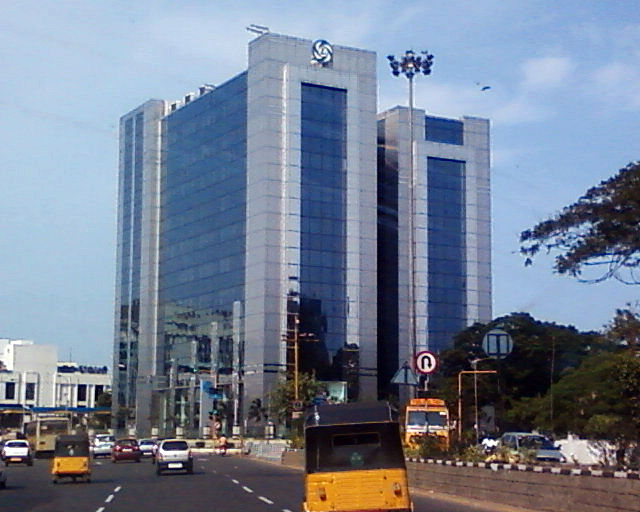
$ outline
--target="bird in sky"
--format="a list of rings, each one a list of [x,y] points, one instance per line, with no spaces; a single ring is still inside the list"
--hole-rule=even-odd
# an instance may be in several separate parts
[[[486,91],[491,89],[491,86],[486,85],[481,87],[481,91]],[[474,83],[478,86],[482,85],[479,82]]]

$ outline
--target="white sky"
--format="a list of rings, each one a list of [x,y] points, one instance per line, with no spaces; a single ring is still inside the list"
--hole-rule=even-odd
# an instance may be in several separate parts
[[[447,116],[476,115],[492,119],[492,153],[494,316],[525,310],[538,319],[576,326],[580,330],[599,329],[611,319],[615,309],[637,299],[638,288],[613,282],[591,286],[552,274],[552,258],[540,257],[527,269],[518,253],[518,234],[573,202],[588,189],[640,156],[638,121],[640,106],[640,11],[637,0],[609,2],[578,0],[564,2],[484,0],[456,1],[244,1],[74,1],[0,0],[0,121],[0,337],[25,338],[59,346],[59,356],[93,364],[111,364],[116,247],[117,131],[118,117],[150,98],[177,99],[204,83],[221,83],[246,68],[246,46],[252,35],[244,30],[249,23],[265,25],[275,32],[373,50],[379,54],[379,111],[407,102],[407,80],[390,75],[385,55],[425,49],[436,55],[432,76],[416,79],[416,106]]]

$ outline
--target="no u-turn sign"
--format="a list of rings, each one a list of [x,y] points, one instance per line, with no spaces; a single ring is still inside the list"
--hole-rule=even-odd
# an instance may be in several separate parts
[[[436,370],[438,365],[438,361],[436,355],[429,351],[421,351],[416,355],[415,360],[415,367],[417,371],[423,374],[427,375],[432,373]]]

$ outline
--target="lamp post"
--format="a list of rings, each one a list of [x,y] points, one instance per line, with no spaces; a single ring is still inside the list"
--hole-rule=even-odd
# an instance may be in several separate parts
[[[462,376],[465,374],[473,374],[475,379],[478,374],[494,374],[499,373],[495,370],[473,370],[465,370],[458,372],[458,428],[457,435],[459,443],[462,439],[463,424],[462,411]],[[476,443],[478,439],[477,410],[477,403],[476,406],[476,423],[475,427],[476,435]],[[477,368],[477,361],[472,362],[474,368]]]
[[[415,189],[416,183],[414,155],[413,105],[413,81],[415,76],[421,74],[430,75],[434,56],[423,50],[419,56],[412,50],[407,50],[400,60],[396,59],[394,55],[387,56],[393,76],[405,75],[409,82],[409,123],[410,145],[410,168],[409,191],[409,207],[410,211],[409,220],[409,263],[410,285],[409,295],[410,309],[410,343],[413,354],[411,359],[414,360],[417,352],[417,323],[415,277],[415,255],[416,249],[415,238]]]

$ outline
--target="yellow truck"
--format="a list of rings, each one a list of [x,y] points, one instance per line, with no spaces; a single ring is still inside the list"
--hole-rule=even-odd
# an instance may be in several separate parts
[[[406,407],[404,440],[406,445],[413,447],[417,447],[425,436],[433,436],[437,438],[441,449],[448,450],[450,443],[450,431],[449,412],[444,400],[435,398],[415,398],[410,400]]]

